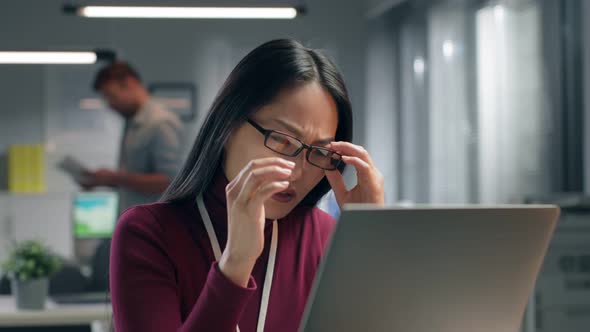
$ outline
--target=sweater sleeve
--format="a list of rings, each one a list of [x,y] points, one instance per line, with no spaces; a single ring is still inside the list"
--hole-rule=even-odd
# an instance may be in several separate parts
[[[252,276],[246,289],[233,283],[222,274],[216,262],[211,267],[208,272],[206,282],[196,302],[186,320],[182,322],[180,302],[173,263],[167,253],[167,247],[161,236],[164,231],[151,212],[146,207],[135,207],[128,210],[121,216],[112,240],[110,267],[110,282],[114,324],[116,332],[141,331],[149,332],[186,331],[205,331],[234,332],[245,308],[257,287]]]

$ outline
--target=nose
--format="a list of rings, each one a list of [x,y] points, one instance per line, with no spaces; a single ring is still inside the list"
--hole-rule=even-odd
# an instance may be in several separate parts
[[[292,172],[290,179],[292,181],[298,180],[303,174],[303,172],[308,169],[306,168],[313,167],[313,165],[310,165],[306,158],[306,150],[303,150],[298,156],[294,157],[295,166]]]

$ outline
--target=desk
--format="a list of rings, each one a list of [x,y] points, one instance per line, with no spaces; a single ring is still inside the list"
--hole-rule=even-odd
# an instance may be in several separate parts
[[[58,305],[49,299],[46,305],[46,309],[39,311],[17,310],[13,296],[0,296],[0,331],[98,331],[109,331],[104,328],[110,325],[112,314],[112,309],[110,304],[76,304]]]

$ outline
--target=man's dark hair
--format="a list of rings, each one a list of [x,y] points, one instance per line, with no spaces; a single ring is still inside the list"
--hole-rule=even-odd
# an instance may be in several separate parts
[[[134,78],[141,82],[141,79],[137,71],[126,62],[118,61],[110,64],[100,69],[96,75],[93,83],[93,87],[94,91],[99,91],[107,82],[116,81],[122,81],[129,77]]]

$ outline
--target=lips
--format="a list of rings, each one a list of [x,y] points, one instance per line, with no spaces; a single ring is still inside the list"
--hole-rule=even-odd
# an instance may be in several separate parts
[[[296,192],[295,191],[291,189],[287,189],[287,190],[281,192],[273,195],[272,199],[281,203],[288,203],[292,201],[295,197],[296,196]]]

